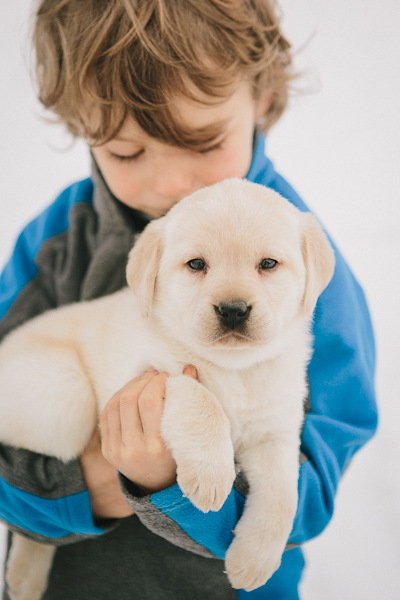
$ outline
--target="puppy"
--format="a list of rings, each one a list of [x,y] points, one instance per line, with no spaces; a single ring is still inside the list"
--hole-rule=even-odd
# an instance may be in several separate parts
[[[81,455],[108,399],[128,381],[151,366],[169,373],[161,433],[177,464],[177,481],[183,493],[203,512],[220,510],[229,493],[235,478],[234,457],[248,479],[249,491],[243,512],[226,555],[226,572],[233,587],[251,590],[264,584],[279,566],[296,511],[299,462],[299,442],[306,392],[306,368],[311,355],[310,321],[318,297],[330,281],[334,268],[334,253],[314,216],[300,211],[272,190],[240,179],[230,179],[194,193],[174,206],[165,217],[150,222],[130,253],[127,269],[128,287],[106,298],[56,309],[38,317],[11,333],[0,347],[0,441],[67,461]],[[7,576],[12,598],[39,599],[46,587],[54,549],[14,535]],[[190,363],[196,365],[200,381],[181,375],[184,366]]]

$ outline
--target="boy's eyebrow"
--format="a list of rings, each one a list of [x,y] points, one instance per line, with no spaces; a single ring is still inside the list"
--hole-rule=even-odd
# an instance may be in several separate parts
[[[126,142],[132,142],[130,143],[137,142],[134,139],[125,137],[120,135],[118,135],[113,138],[113,139],[117,141]]]
[[[214,142],[223,135],[228,132],[232,119],[228,118],[224,118],[213,122],[194,129],[190,133],[192,138],[197,139],[199,143],[205,143],[205,144]]]
[[[196,140],[194,145],[205,145],[213,143],[226,133],[229,127],[230,120],[226,118],[220,120],[195,129],[189,132],[185,132],[193,141]],[[123,135],[119,134],[113,138],[116,141],[140,144],[141,142],[133,137],[127,137]]]

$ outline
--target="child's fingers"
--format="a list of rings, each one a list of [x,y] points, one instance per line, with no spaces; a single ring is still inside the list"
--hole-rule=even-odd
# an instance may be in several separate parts
[[[103,410],[100,416],[100,421],[99,432],[102,445],[107,441],[108,441],[108,423],[107,416],[105,410]]]
[[[183,374],[192,378],[198,380],[198,376],[196,367],[193,365],[188,365],[184,368],[183,373]]]
[[[154,371],[139,378],[134,379],[111,399],[101,415],[104,441],[103,452],[104,457],[117,469],[146,492],[164,489],[174,483],[176,479],[176,464],[164,443],[161,434],[161,422],[164,404],[165,384],[168,374],[159,374]]]
[[[131,392],[135,393],[137,391],[141,392],[141,391],[147,384],[152,378],[158,375],[158,371],[152,367],[146,371],[142,374],[136,377],[130,381],[122,388],[117,392],[117,396],[124,392]]]
[[[148,439],[153,438],[157,439],[161,438],[161,422],[164,404],[165,390],[165,384],[168,377],[168,373],[162,373],[151,379],[145,387],[139,397],[138,404],[139,412],[144,434]]]
[[[121,423],[119,405],[119,399],[116,394],[108,403],[101,416],[101,424],[102,450],[105,457],[109,460],[111,460],[119,445],[121,437]]]
[[[120,413],[121,425],[122,443],[128,446],[132,435],[135,434],[143,433],[143,426],[140,415],[138,403],[141,395],[151,381],[159,375],[158,371],[151,369],[139,377],[131,381],[124,387],[120,393]]]
[[[122,442],[126,444],[130,436],[143,433],[143,429],[140,417],[138,405],[138,401],[141,394],[148,384],[157,374],[157,372],[149,372],[140,377],[133,380],[126,385],[118,394],[118,403],[119,415],[121,426],[121,436]]]
[[[127,421],[124,425],[124,431],[129,431],[133,434],[142,433],[142,427],[137,404],[139,396],[148,383],[158,374],[156,370],[151,370],[134,379],[127,384],[109,400],[101,415],[101,432],[103,453],[109,458],[119,449],[123,438],[122,431],[122,424]]]

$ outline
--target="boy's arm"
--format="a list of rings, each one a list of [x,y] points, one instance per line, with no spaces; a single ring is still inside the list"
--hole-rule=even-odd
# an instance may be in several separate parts
[[[35,540],[58,545],[72,542],[103,533],[115,523],[95,523],[92,515],[90,498],[79,461],[73,461],[66,464],[54,458],[40,455],[24,450],[0,445],[0,518],[11,531],[17,531]]]
[[[301,543],[317,535],[324,529],[333,513],[335,493],[341,476],[357,450],[373,437],[377,429],[378,415],[375,391],[375,345],[372,325],[364,293],[341,254],[331,240],[336,260],[334,277],[318,301],[315,312],[313,328],[314,340],[314,353],[308,368],[310,399],[303,430],[301,444],[302,458],[299,483],[299,505],[291,536],[292,543]],[[276,190],[304,212],[309,209],[285,179],[275,172],[271,162],[266,158],[265,176],[268,180],[268,186]]]
[[[0,444],[0,517],[10,529],[22,532],[34,539],[60,544],[72,542],[87,536],[97,535],[114,526],[112,522],[95,523],[92,514],[90,497],[79,459],[66,464],[54,458]],[[53,272],[60,273],[60,265],[65,266],[61,241],[68,226],[70,204],[78,199],[88,202],[91,188],[87,181],[71,187],[62,194],[52,206],[26,227],[19,237],[13,254],[0,277],[0,339],[17,326],[50,308],[54,308],[59,303],[53,280]],[[52,260],[46,262],[47,268],[42,268],[37,258],[48,239],[54,241],[53,247],[60,250],[52,253]]]
[[[300,469],[299,494],[299,506],[291,536],[291,542],[301,543],[319,534],[327,524],[333,512],[335,495],[340,478],[354,455],[375,433],[377,426],[377,410],[374,385],[375,351],[373,332],[364,294],[340,254],[336,252],[336,267],[335,276],[317,304],[314,322],[314,354],[309,366],[310,405],[302,433],[301,449],[304,459]]]

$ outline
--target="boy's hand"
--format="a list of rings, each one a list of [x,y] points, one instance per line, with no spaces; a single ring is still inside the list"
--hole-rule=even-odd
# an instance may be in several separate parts
[[[176,466],[162,439],[160,430],[167,374],[159,374],[156,370],[151,370],[132,380],[112,397],[104,409],[101,416],[101,427],[102,449],[104,457],[117,469],[146,493],[157,491],[168,487],[176,481]]]
[[[97,427],[87,447],[84,451],[80,459],[84,477],[90,496],[91,508],[94,519],[105,519],[122,518],[130,516],[133,512],[127,503],[121,491],[118,480],[118,475],[116,469],[104,458],[102,453],[100,435]]]
[[[90,495],[93,516],[98,519],[123,518],[133,514],[120,489],[117,474],[118,470],[134,482],[145,492],[159,491],[173,484],[176,479],[176,465],[161,439],[160,430],[164,398],[166,374],[160,375],[155,371],[150,371],[130,382],[114,395],[104,409],[101,420],[102,440],[97,429],[80,459],[84,476]],[[192,366],[187,366],[183,372],[187,375],[197,379],[196,369]],[[124,420],[127,415],[129,420]]]
[[[134,379],[113,396],[104,409],[101,416],[101,427],[102,449],[105,459],[146,493],[156,492],[171,486],[176,482],[176,465],[161,436],[161,421],[163,412],[166,381],[168,374],[159,374],[156,370],[151,370]],[[184,374],[196,378],[197,374],[194,366],[185,367]]]

